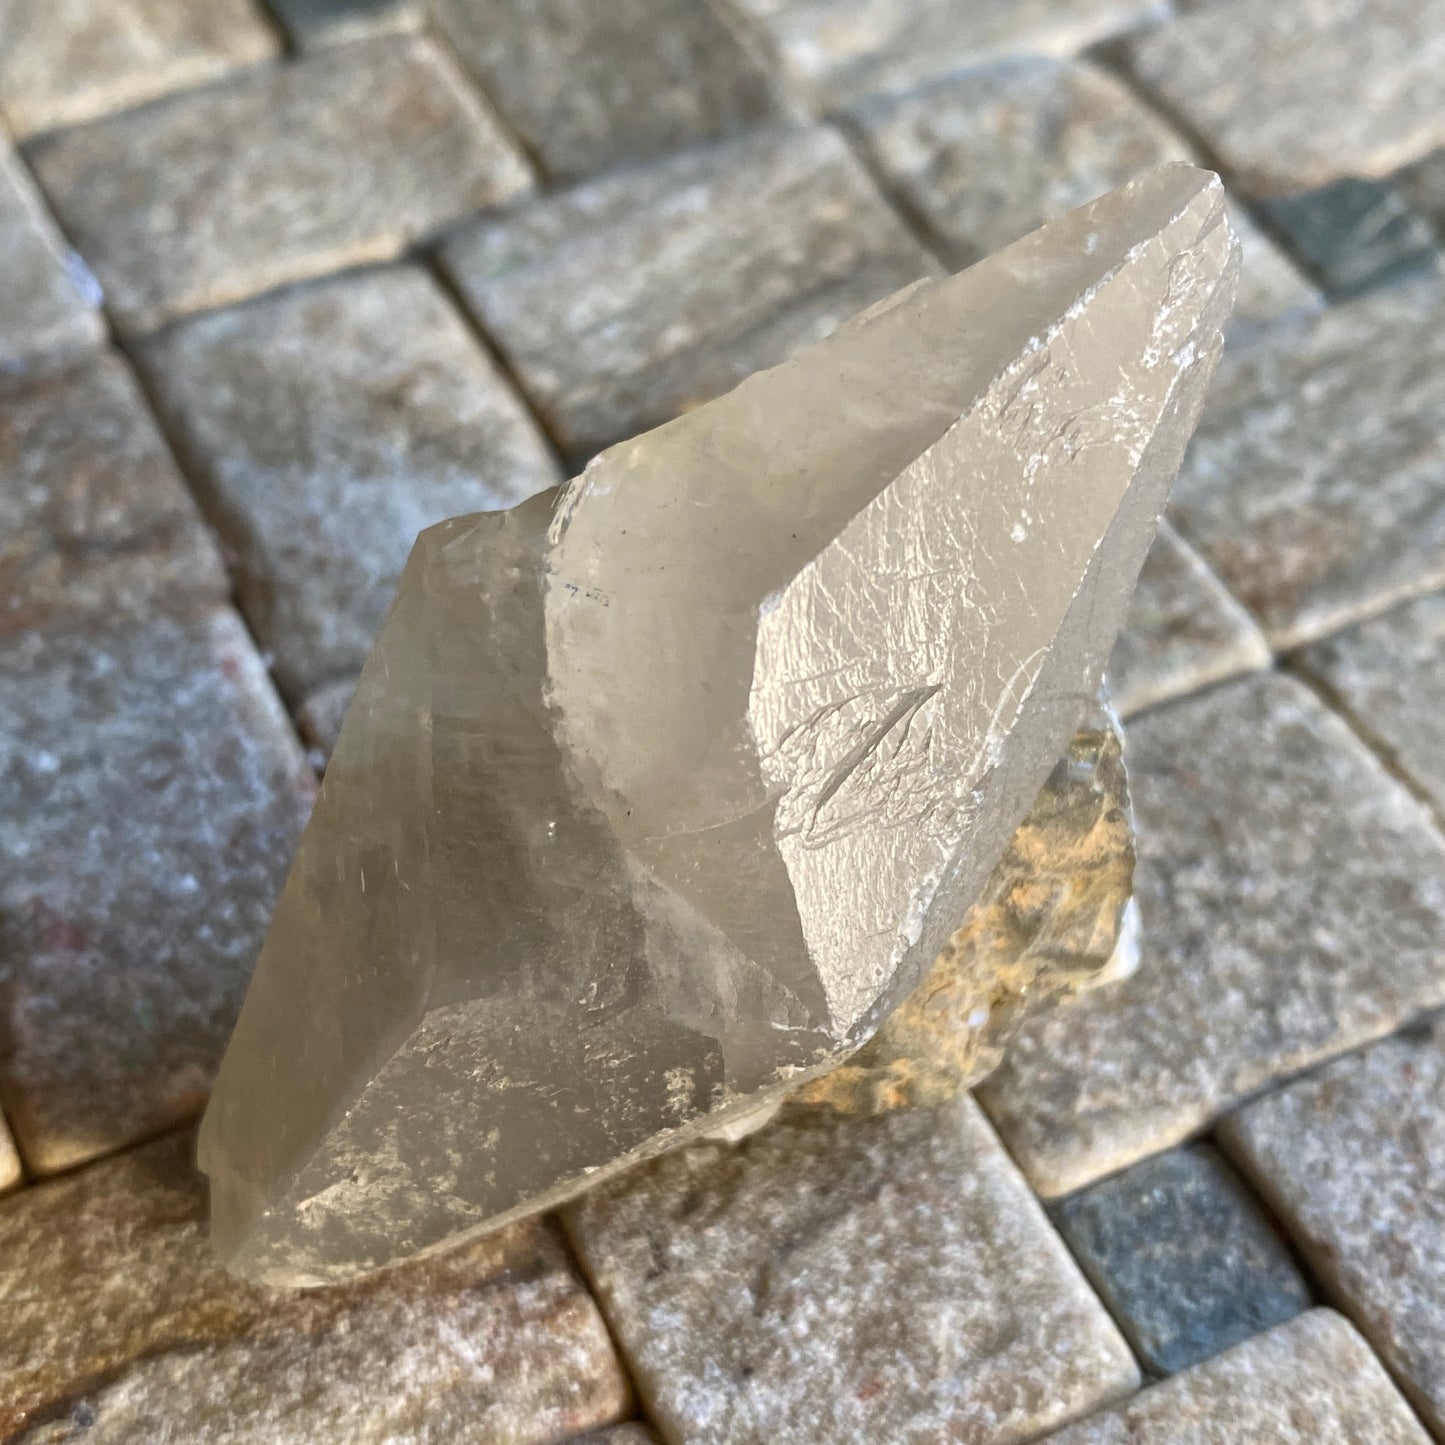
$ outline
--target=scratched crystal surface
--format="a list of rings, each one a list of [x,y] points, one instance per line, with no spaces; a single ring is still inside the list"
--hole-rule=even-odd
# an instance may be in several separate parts
[[[202,1131],[218,1248],[243,1274],[283,1285],[343,1279],[567,1198],[608,1173],[739,1115],[849,1056],[917,985],[967,911],[1089,706],[1218,354],[1238,264],[1216,179],[1176,165],[1152,172],[952,278],[907,289],[715,402],[603,454],[567,487],[509,511],[459,518],[421,534],[361,681],[264,948]]]

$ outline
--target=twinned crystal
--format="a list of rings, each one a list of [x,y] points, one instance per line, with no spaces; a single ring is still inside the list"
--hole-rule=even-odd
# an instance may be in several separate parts
[[[732,1120],[848,1058],[919,983],[964,917],[1090,704],[1221,346],[1238,264],[1217,179],[1185,165],[1158,169],[952,278],[905,289],[786,363],[678,420],[602,454],[572,483],[509,511],[459,518],[422,533],[360,682],[259,963],[201,1134],[218,1248],[242,1273],[280,1285],[340,1280],[560,1201],[611,1171]]]

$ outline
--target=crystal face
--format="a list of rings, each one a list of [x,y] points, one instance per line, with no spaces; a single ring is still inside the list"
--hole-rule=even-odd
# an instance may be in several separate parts
[[[1219,351],[1239,261],[1213,176],[1178,165],[1154,171],[953,278],[901,291],[788,362],[670,424],[605,452],[566,488],[505,512],[459,518],[421,534],[362,677],[265,945],[201,1133],[218,1249],[241,1273],[279,1285],[340,1280],[548,1205],[842,1061],[908,996],[950,938],[1089,706]]]

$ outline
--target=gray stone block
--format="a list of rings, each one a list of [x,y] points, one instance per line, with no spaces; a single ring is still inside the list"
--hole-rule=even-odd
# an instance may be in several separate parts
[[[422,270],[409,266],[335,278],[173,326],[142,349],[141,358],[210,516],[234,554],[239,603],[288,697],[298,703],[329,683],[351,681],[367,654],[418,531],[453,516],[512,505],[560,480],[556,460],[520,400],[438,286]]]
[[[230,81],[33,142],[29,156],[64,225],[103,283],[112,316],[127,331],[145,332],[184,312],[227,304],[256,292],[350,265],[388,258],[451,221],[515,195],[531,183],[527,165],[495,118],[439,51],[423,38],[385,38],[323,50],[302,61],[253,70]]]
[[[872,302],[938,267],[876,190],[839,136],[827,130],[770,131],[688,152],[646,168],[624,171],[536,201],[509,215],[464,229],[447,245],[443,257],[458,286],[567,451],[577,460],[726,391],[753,371],[777,363]]]
[[[1041,1194],[1062,1195],[1188,1137],[1252,1093],[1319,1061],[1371,1041],[1445,1000],[1445,844],[1426,811],[1337,718],[1300,684],[1268,673],[1151,711],[1129,727],[1129,761],[1141,852],[1134,883],[1143,918],[1144,952],[1136,975],[1083,997],[1067,1012],[1027,1024],[980,1095],[1012,1151]]]

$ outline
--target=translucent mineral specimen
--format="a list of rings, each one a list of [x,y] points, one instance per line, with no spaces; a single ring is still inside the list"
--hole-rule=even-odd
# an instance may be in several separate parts
[[[1090,703],[1220,348],[1238,263],[1215,178],[1179,165],[1152,172],[955,277],[899,292],[793,359],[701,409],[603,454],[562,492],[423,532],[362,678],[262,954],[201,1135],[219,1250],[243,1274],[281,1285],[340,1280],[567,1198],[607,1172],[722,1124],[854,1052],[919,982],[958,926]]]

